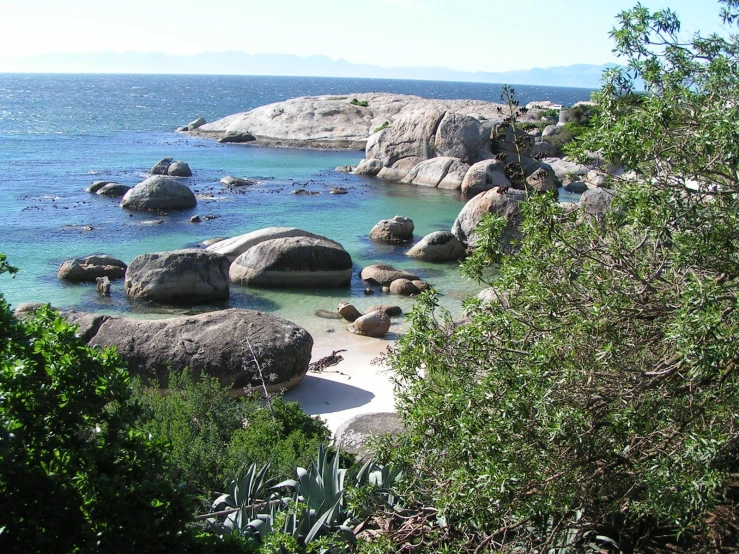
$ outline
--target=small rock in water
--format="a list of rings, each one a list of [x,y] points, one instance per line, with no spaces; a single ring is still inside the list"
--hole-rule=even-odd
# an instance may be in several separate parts
[[[96,278],[96,285],[98,293],[103,296],[110,296],[111,283],[108,277],[104,276],[105,277],[100,277]]]
[[[208,221],[213,220],[218,218],[219,216],[213,214],[209,214],[205,216],[203,216],[203,220]]]
[[[340,195],[343,194],[347,194],[347,190],[345,188],[341,187],[336,187],[338,188],[331,188],[330,190],[330,194],[336,194]]]
[[[366,296],[375,294],[373,289],[370,288],[368,287],[364,289],[364,293]]]
[[[201,218],[197,215],[190,217],[190,222],[193,223],[199,223],[201,222]]]

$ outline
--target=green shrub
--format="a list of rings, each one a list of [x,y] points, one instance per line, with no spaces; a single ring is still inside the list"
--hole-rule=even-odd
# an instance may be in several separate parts
[[[296,403],[288,403],[279,398],[272,399],[273,421],[271,411],[257,398],[233,399],[215,378],[205,377],[195,381],[187,371],[170,374],[170,387],[166,394],[137,385],[136,399],[144,408],[138,422],[139,427],[151,434],[164,437],[170,444],[171,452],[167,475],[173,482],[186,484],[188,490],[209,501],[211,492],[220,490],[238,469],[253,463],[262,464],[270,461],[273,475],[280,478],[292,475],[295,467],[310,460],[319,443],[329,440],[329,432],[324,423],[305,414]]]
[[[75,336],[75,329],[48,308],[39,309],[32,319],[17,321],[0,294],[0,550],[7,552],[155,552],[176,550],[182,546],[182,533],[189,518],[190,505],[182,490],[174,488],[169,480],[162,478],[160,468],[166,464],[164,443],[135,428],[134,423],[139,409],[130,399],[129,377],[124,363],[113,349],[100,350],[88,347]],[[7,269],[3,256],[0,260],[0,273]]]
[[[370,104],[366,101],[361,101],[356,98],[354,98],[350,103],[353,105],[361,107],[368,107],[369,105]]]
[[[374,129],[375,134],[376,133],[385,129],[389,127],[390,126],[388,121],[385,121],[383,124]]]

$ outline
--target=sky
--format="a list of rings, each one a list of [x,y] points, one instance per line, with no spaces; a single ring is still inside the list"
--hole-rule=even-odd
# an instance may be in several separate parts
[[[0,35],[0,72],[5,60],[50,53],[149,52],[185,55],[207,52],[236,51],[252,54],[267,53],[315,55],[386,67],[444,67],[464,71],[501,71],[580,64],[602,64],[616,61],[608,35],[619,12],[635,5],[635,0],[197,0],[0,0],[2,31]],[[668,6],[679,14],[687,33],[721,31],[718,4],[712,0],[642,0],[642,4],[654,10]]]

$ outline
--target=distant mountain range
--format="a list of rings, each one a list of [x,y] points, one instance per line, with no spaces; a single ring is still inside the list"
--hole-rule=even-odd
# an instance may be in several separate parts
[[[212,52],[186,56],[180,56],[157,53],[105,53],[75,54],[71,53],[47,54],[23,58],[0,58],[0,72],[89,73],[205,74],[318,76],[335,77],[410,79],[501,83],[592,88],[599,88],[601,72],[614,64],[598,65],[583,64],[502,72],[468,72],[439,67],[383,67],[365,64],[355,64],[342,59],[335,60],[325,56],[302,57],[295,55],[271,54],[250,54],[239,52]]]

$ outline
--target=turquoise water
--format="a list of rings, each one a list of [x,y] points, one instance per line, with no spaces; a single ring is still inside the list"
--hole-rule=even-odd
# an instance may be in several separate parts
[[[201,115],[210,120],[267,103],[308,94],[391,91],[443,98],[497,98],[496,85],[410,81],[265,77],[58,75],[0,75],[0,248],[21,271],[15,279],[0,276],[0,289],[12,304],[42,301],[59,307],[116,313],[146,313],[166,311],[127,301],[120,283],[114,283],[111,298],[99,298],[93,285],[70,285],[57,281],[56,270],[63,259],[104,252],[129,262],[141,253],[191,247],[210,237],[230,237],[268,226],[293,226],[319,233],[341,243],[352,256],[356,271],[350,289],[273,291],[233,285],[227,306],[254,308],[274,312],[313,330],[336,327],[336,323],[314,317],[315,309],[334,309],[338,301],[351,300],[360,310],[374,303],[393,301],[408,310],[413,300],[398,297],[366,296],[357,272],[366,264],[382,262],[412,270],[441,290],[448,306],[457,311],[462,298],[479,290],[476,284],[461,280],[455,264],[424,264],[404,257],[405,248],[372,243],[367,237],[372,226],[381,219],[404,214],[415,221],[417,239],[430,232],[450,228],[464,200],[455,192],[386,183],[375,179],[335,173],[334,166],[355,164],[363,155],[359,152],[256,148],[173,134],[172,129]],[[167,155],[188,162],[195,175],[185,181],[199,195],[196,209],[163,216],[120,210],[117,199],[106,199],[83,192],[93,180],[108,179],[132,186],[147,177],[150,166]],[[567,105],[589,97],[585,89],[517,87],[523,101],[548,99]],[[257,185],[234,194],[217,183],[225,174],[257,179]],[[322,193],[315,196],[290,195],[297,186]],[[217,216],[198,225],[188,222],[193,214]],[[337,185],[349,189],[347,195],[329,195],[327,190]]]

